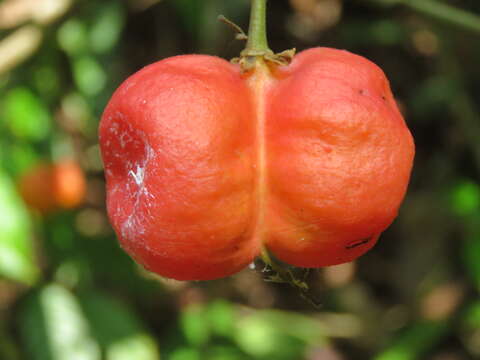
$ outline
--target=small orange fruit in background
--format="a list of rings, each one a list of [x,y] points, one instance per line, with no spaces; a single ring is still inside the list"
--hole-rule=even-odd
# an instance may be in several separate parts
[[[71,209],[77,207],[83,202],[86,192],[86,182],[85,175],[82,169],[76,161],[69,159],[65,159],[54,163],[40,163],[34,166],[21,175],[18,185],[20,193],[27,205],[31,208],[39,211],[42,213],[47,213],[58,210]]]

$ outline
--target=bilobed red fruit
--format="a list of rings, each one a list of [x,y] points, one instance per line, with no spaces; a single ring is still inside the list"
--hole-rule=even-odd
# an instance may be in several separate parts
[[[86,183],[85,176],[83,171],[76,161],[69,159],[64,159],[54,163],[39,163],[24,173],[19,180],[19,191],[28,206],[43,213],[47,213],[58,210],[74,208],[82,203],[84,199],[86,191]]]
[[[289,66],[261,65],[248,72],[217,57],[194,55],[171,57],[148,66],[126,80],[114,94],[103,115],[100,126],[100,144],[106,173],[108,214],[122,246],[136,261],[160,275],[181,280],[204,280],[224,277],[239,271],[253,260],[264,246],[278,258],[292,265],[303,267],[321,267],[351,261],[369,250],[396,216],[408,184],[414,153],[413,141],[391,93],[387,79],[381,69],[366,59],[348,52],[326,48],[314,48],[298,54]]]

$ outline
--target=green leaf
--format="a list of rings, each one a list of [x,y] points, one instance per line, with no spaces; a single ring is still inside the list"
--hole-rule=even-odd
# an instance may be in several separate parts
[[[21,334],[29,360],[100,360],[100,350],[98,345],[91,335],[88,324],[76,297],[63,287],[56,284],[51,284],[32,295],[25,303],[20,313],[20,326]]]
[[[377,44],[387,46],[395,45],[403,41],[406,36],[404,29],[401,25],[395,21],[389,20],[381,20],[379,21],[354,21],[346,23],[340,30],[340,36],[345,41],[353,45],[366,45]]]
[[[242,350],[254,356],[276,359],[287,359],[301,358],[302,354],[307,346],[323,345],[325,340],[322,326],[316,321],[305,316],[279,311],[258,311],[247,317],[245,317],[238,322],[235,336],[235,340]]]
[[[205,2],[203,1],[191,0],[170,0],[171,4],[175,7],[179,14],[181,18],[184,25],[193,36],[199,37],[199,31],[203,16],[204,12]]]
[[[3,148],[6,148],[6,158],[5,169],[15,177],[23,173],[33,166],[39,161],[39,155],[35,148],[32,145],[32,143],[23,142],[21,143],[15,143],[7,145]]]
[[[216,335],[227,337],[232,336],[235,326],[235,315],[233,306],[229,303],[222,300],[218,300],[211,303],[208,307],[206,316],[207,315],[211,330]]]
[[[401,42],[405,35],[404,33],[404,29],[401,25],[394,21],[388,20],[380,20],[369,25],[368,30],[370,34],[373,41],[379,44],[388,46],[389,45],[395,45]]]
[[[1,325],[0,330],[0,359],[16,360],[20,360],[20,355],[18,347],[9,334],[5,330],[3,325]]]
[[[33,78],[35,85],[36,89],[44,96],[53,97],[58,94],[61,86],[60,76],[58,70],[52,65],[46,65],[42,66],[38,66],[35,70],[33,74]]]
[[[409,101],[411,105],[411,110],[415,112],[421,118],[428,118],[428,115],[436,112],[440,112],[444,110],[444,105],[448,103],[452,97],[458,92],[458,85],[453,81],[451,77],[448,77],[443,74],[430,77],[418,85],[416,88],[412,89],[411,95]]]
[[[480,208],[480,186],[476,183],[469,180],[465,180],[457,185],[452,192],[452,207],[453,211],[459,215],[469,215],[476,211]]]
[[[14,185],[6,175],[0,172],[0,276],[8,278],[28,284],[33,284],[37,279],[39,274],[34,259],[32,240],[31,227],[28,214],[22,202],[17,193]]]
[[[214,344],[209,347],[204,358],[211,360],[244,360],[249,359],[238,348],[232,345],[231,346]]]
[[[77,19],[69,19],[60,27],[57,33],[57,38],[59,45],[65,52],[71,56],[77,56],[84,53],[88,51],[88,40],[87,29],[84,23]]]
[[[124,25],[124,12],[122,6],[116,1],[112,1],[101,5],[97,11],[96,16],[90,30],[90,45],[92,50],[97,53],[106,53],[112,50],[117,43],[120,37],[121,31]]]
[[[476,233],[467,238],[463,242],[462,254],[463,256],[463,263],[466,267],[470,275],[475,282],[477,288],[480,288],[480,234]]]
[[[51,127],[51,117],[47,108],[40,98],[35,95],[30,89],[23,87],[18,87],[11,90],[5,95],[4,104],[4,120],[14,135],[20,138],[30,140],[37,141],[45,139],[49,134]]]
[[[436,344],[448,329],[447,323],[435,321],[424,321],[412,325],[408,328],[397,338],[393,342],[386,350],[374,358],[376,360],[414,360],[420,358],[422,354]]]
[[[181,313],[180,322],[180,326],[184,335],[189,343],[190,344],[196,346],[200,346],[205,344],[209,341],[210,335],[210,331],[208,318],[207,318],[205,309],[202,305],[194,304],[189,306]]]
[[[73,63],[73,67],[74,79],[77,86],[80,91],[87,95],[93,96],[98,94],[104,87],[106,83],[106,75],[104,70],[96,60],[92,57],[87,56],[83,56],[75,59]]]
[[[146,332],[145,328],[140,322],[133,312],[122,304],[115,300],[97,293],[90,293],[81,296],[81,302],[93,332],[100,345],[105,356],[105,360],[128,360],[132,359],[153,360],[159,360],[159,353],[154,339]]]
[[[181,347],[172,352],[170,356],[167,358],[170,360],[202,360],[202,358],[201,354],[197,349],[191,348]]]
[[[468,306],[466,310],[464,312],[462,318],[463,319],[463,323],[467,328],[474,329],[480,329],[480,302],[476,302]]]

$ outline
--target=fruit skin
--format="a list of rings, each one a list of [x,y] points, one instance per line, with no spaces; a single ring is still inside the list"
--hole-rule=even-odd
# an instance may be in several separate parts
[[[283,261],[300,267],[320,267],[352,261],[373,247],[382,231],[389,226],[395,217],[408,185],[414,153],[413,141],[392,95],[387,78],[379,67],[364,58],[344,51],[319,48],[306,51],[298,55],[291,65],[276,75],[282,79],[268,96],[269,174],[271,213],[268,218],[273,219],[270,228],[274,229],[266,241],[270,250]]]
[[[55,163],[43,162],[37,164],[20,176],[18,183],[19,191],[26,204],[31,208],[45,214],[60,210],[72,209],[78,206],[83,202],[86,192],[86,184],[85,175],[82,169],[76,161],[69,159],[63,159]]]
[[[122,246],[136,261],[160,275],[181,280],[206,280],[227,276],[240,270],[253,260],[263,246],[288,264],[305,267],[320,267],[351,261],[369,250],[396,216],[408,184],[414,153],[413,140],[396,105],[383,72],[370,61],[345,51],[325,48],[314,48],[298,54],[290,65],[280,67],[260,65],[252,72],[242,73],[239,67],[216,57],[197,55],[177,56],[160,61],[144,68],[125,81],[114,94],[103,114],[99,131],[107,184],[107,206],[110,219]]]
[[[230,275],[245,267],[259,251],[259,243],[251,237],[254,218],[255,154],[254,114],[247,87],[236,67],[219,58],[203,56],[181,56],[167,59],[149,66],[130,77],[114,94],[103,115],[100,126],[100,142],[107,184],[107,206],[110,219],[124,249],[148,269],[169,278],[206,280]]]

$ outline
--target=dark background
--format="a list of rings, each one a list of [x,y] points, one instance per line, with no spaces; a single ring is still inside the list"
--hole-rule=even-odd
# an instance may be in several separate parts
[[[151,62],[176,54],[205,53],[230,58],[237,56],[243,45],[226,25],[216,22],[220,13],[247,29],[249,0],[90,0],[5,0],[0,2],[0,359],[13,360],[130,360],[195,360],[286,359],[330,360],[349,359],[403,360],[415,359],[458,360],[480,358],[480,172],[480,1],[374,0],[269,0],[269,43],[274,51],[324,46],[346,49],[369,58],[384,69],[416,142],[416,160],[409,191],[396,222],[385,232],[376,248],[355,263],[319,270],[308,277],[311,288],[324,304],[319,310],[312,307],[287,285],[266,283],[258,272],[248,269],[227,279],[205,282],[179,282],[157,278],[138,267],[119,248],[105,214],[103,177],[96,132],[101,113],[112,92],[126,77]],[[45,214],[28,207],[17,190],[20,177],[41,162],[57,162],[71,157],[84,169],[88,191],[84,203],[74,209],[52,211]]]

